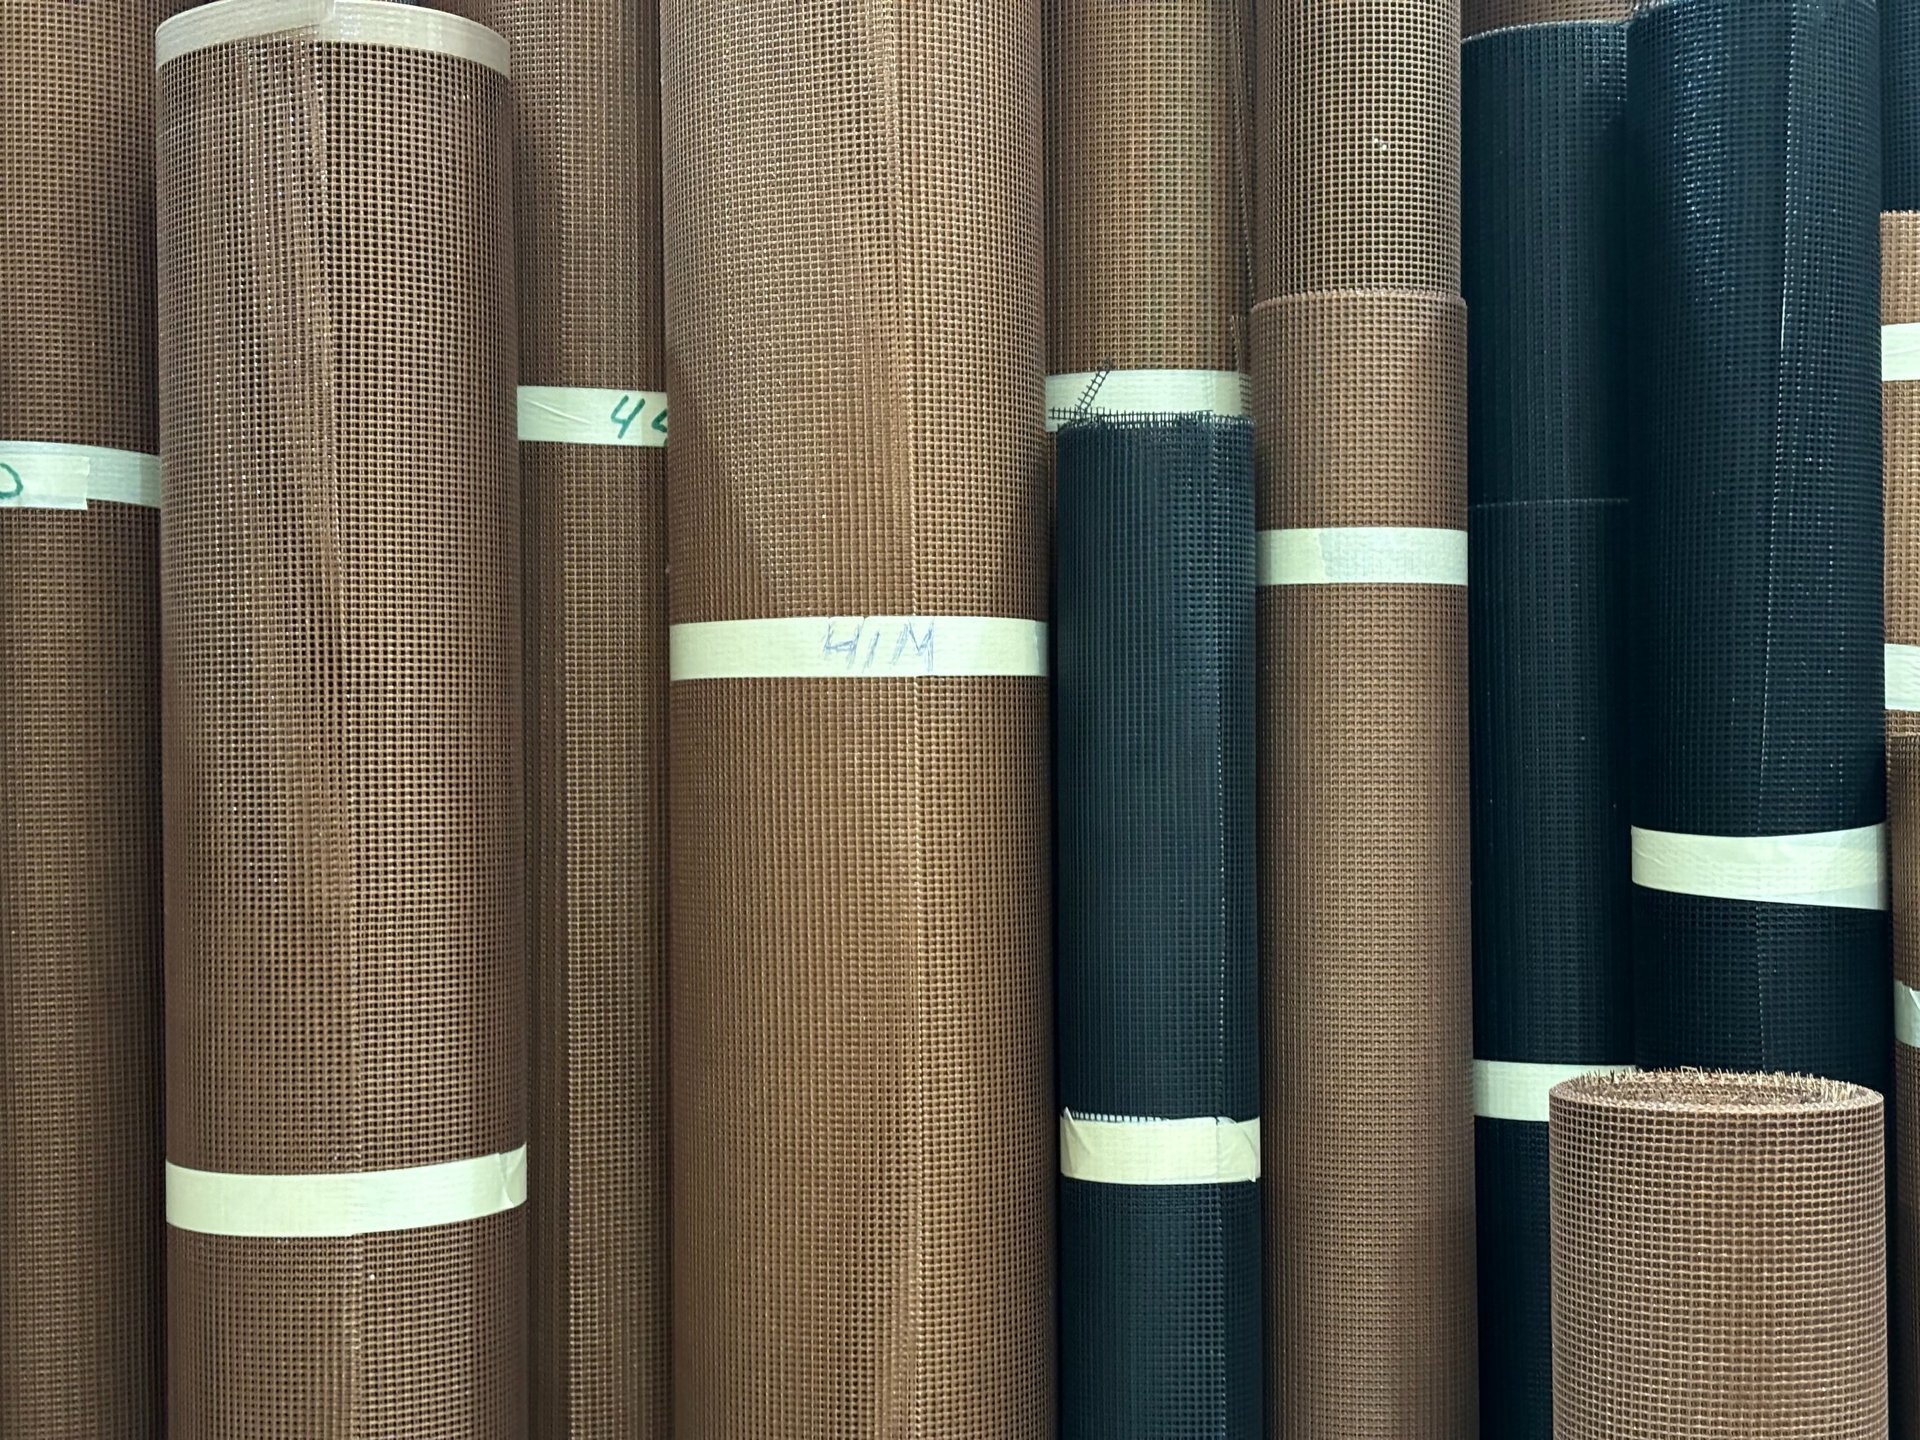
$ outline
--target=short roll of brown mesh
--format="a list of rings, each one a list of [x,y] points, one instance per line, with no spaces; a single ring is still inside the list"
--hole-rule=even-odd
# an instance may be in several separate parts
[[[1062,374],[1143,368],[1242,369],[1249,278],[1248,221],[1251,144],[1248,75],[1251,0],[1154,0],[1117,7],[1111,0],[1050,0],[1046,12],[1049,369]]]
[[[1038,676],[682,679],[671,692],[673,1245],[676,1432],[705,1440],[836,1440],[883,1435],[1050,1437],[1054,1428],[1053,1239],[1055,1124],[1051,1098],[1046,681]],[[947,616],[1044,617],[1046,590],[1042,427],[1040,4],[885,0],[796,8],[785,0],[666,0],[661,9],[669,381],[669,528],[676,655],[688,623],[794,617]]]
[[[453,53],[330,41],[297,27],[194,49],[160,70],[159,178],[162,424],[169,515],[161,560],[168,839],[168,1160],[218,1174],[297,1176],[410,1168],[509,1153],[526,1143],[526,1012],[519,475],[514,434],[515,334],[508,83],[504,74]],[[462,1223],[337,1238],[246,1238],[170,1229],[170,1433],[177,1437],[520,1437],[526,1433],[525,1207]]]
[[[1462,33],[1468,36],[1495,29],[1546,23],[1624,21],[1632,14],[1636,0],[1462,0]]]
[[[1683,1071],[1586,1077],[1561,1084],[1552,1094],[1549,1138],[1552,1199],[1555,1440],[1876,1440],[1888,1434],[1883,1111],[1880,1096],[1864,1087],[1804,1077]]]
[[[22,1440],[93,1436],[132,1440],[161,1434],[160,1199],[160,879],[157,510],[96,500],[84,512],[0,508],[0,1156],[0,1434]],[[0,349],[0,442],[52,442],[156,454],[151,222],[152,4],[67,7],[8,0],[0,4],[0,183],[12,236],[0,250],[0,305],[8,337]]]
[[[1467,791],[1466,598],[1461,586],[1425,584],[1267,585],[1260,591],[1262,807],[1270,1409],[1276,1436],[1302,1440],[1472,1436],[1476,1413]],[[1262,531],[1377,526],[1465,530],[1465,309],[1455,297],[1411,292],[1334,292],[1268,301],[1255,309],[1252,332]]]
[[[598,444],[523,444],[531,691],[528,715],[535,1017],[531,1225],[534,1435],[555,1440],[665,1440],[671,1433],[667,1277],[665,923],[665,451]],[[630,393],[613,408],[630,417],[665,383],[661,299],[657,6],[623,0],[493,0],[491,21],[514,49],[522,382]]]

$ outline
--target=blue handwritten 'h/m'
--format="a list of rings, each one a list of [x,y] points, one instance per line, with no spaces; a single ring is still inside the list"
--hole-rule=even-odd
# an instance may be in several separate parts
[[[847,672],[870,673],[874,671],[886,637],[883,627],[872,627],[872,617],[858,617],[850,637],[840,629],[846,616],[828,620],[822,640],[822,655],[845,655]],[[934,668],[935,623],[932,619],[902,621],[883,671],[916,670],[931,674]]]

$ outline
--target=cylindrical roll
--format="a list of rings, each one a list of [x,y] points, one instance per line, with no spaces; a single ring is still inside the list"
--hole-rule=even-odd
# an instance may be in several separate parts
[[[153,4],[73,7],[0,2],[0,187],[14,240],[0,249],[0,298],[8,339],[0,348],[0,1156],[0,1434],[16,1440],[137,1439],[161,1434],[160,1200],[161,970],[157,447],[154,374],[151,142]]]
[[[1476,1400],[1467,785],[1465,307],[1439,293],[1333,293],[1274,300],[1255,308],[1252,330],[1259,442],[1262,901],[1265,961],[1269,1400],[1276,1437],[1372,1439],[1473,1436]]]
[[[1879,0],[1882,42],[1884,174],[1882,192],[1883,211],[1920,211],[1920,0]]]
[[[1469,315],[1470,669],[1472,678],[1473,924],[1481,1420],[1484,1440],[1550,1440],[1552,1432],[1547,1145],[1548,1090],[1569,1075],[1633,1059],[1626,701],[1631,682],[1627,600],[1625,342],[1625,27],[1611,23],[1563,23],[1508,29],[1471,39],[1463,48],[1464,276]]]
[[[1629,26],[1629,110],[1639,179],[1637,333],[1632,349],[1636,681],[1632,746],[1638,1052],[1641,1063],[1806,1072],[1885,1088],[1888,1059],[1882,692],[1880,429],[1877,333],[1878,31],[1873,0],[1669,0],[1639,13]]]
[[[1252,431],[1246,420],[1195,417],[1080,420],[1059,431],[1054,595],[1059,1065],[1062,1138],[1061,1228],[1062,1436],[1100,1440],[1192,1434],[1258,1440],[1263,1435],[1258,938],[1255,843]]]
[[[1620,21],[1627,19],[1634,7],[1634,0],[1462,0],[1462,33],[1469,37],[1492,30],[1563,22]],[[1463,159],[1471,167],[1471,149],[1463,147]],[[1470,167],[1466,182],[1471,184]]]
[[[665,1440],[669,1433],[665,956],[665,386],[661,294],[657,6],[625,0],[494,0],[494,24],[512,45],[516,110],[522,469],[525,484],[530,673],[531,911],[535,994],[531,1157],[533,1434],[546,1440]]]
[[[1686,1071],[1584,1076],[1555,1088],[1550,1102],[1555,1440],[1718,1440],[1881,1440],[1887,1433],[1883,1106],[1879,1095],[1862,1087],[1814,1078]]]
[[[161,408],[168,514],[161,566],[166,757],[170,1433],[181,1440],[458,1435],[516,1440],[526,1433],[526,1076],[519,533],[507,46],[492,31],[427,9],[336,0],[322,17],[301,0],[230,0],[182,15],[159,29]]]
[[[668,352],[675,435],[669,451],[674,1389],[677,1433],[712,1440],[890,1435],[1052,1437],[1055,1421],[1053,1105],[1051,1045],[1042,312],[1040,3],[872,0],[796,10],[789,0],[666,0],[661,9]]]

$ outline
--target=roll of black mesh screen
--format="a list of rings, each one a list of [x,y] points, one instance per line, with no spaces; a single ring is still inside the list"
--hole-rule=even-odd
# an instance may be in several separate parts
[[[1635,702],[1632,729],[1637,1049],[1641,1064],[1800,1071],[1886,1088],[1890,1046],[1883,830],[1878,239],[1880,102],[1879,25],[1874,0],[1671,0],[1639,13],[1628,28],[1629,115],[1634,175],[1635,330],[1632,345]],[[1725,837],[1775,837],[1746,846]]]
[[[1486,1440],[1552,1440],[1547,1092],[1555,1081],[1582,1068],[1632,1061],[1632,979],[1626,748],[1628,669],[1624,306],[1626,31],[1620,23],[1559,23],[1494,30],[1463,46],[1463,284],[1469,308],[1470,577],[1474,963],[1482,1433]]]
[[[1195,1435],[1257,1438],[1262,1432],[1261,1198],[1257,1175],[1260,1090],[1254,762],[1254,566],[1252,429],[1246,420],[1197,417],[1082,420],[1059,431],[1054,666],[1058,896],[1058,1016],[1063,1145],[1061,1225],[1062,1435],[1072,1440]]]
[[[1920,211],[1920,0],[1880,0],[1884,110],[1884,168],[1882,209],[1889,211]]]

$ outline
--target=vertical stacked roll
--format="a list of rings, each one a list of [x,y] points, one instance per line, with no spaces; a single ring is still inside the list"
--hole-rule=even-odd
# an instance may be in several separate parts
[[[677,1433],[705,1438],[882,1434],[1049,1436],[1054,1432],[1053,1179],[1041,299],[1040,15],[1037,0],[989,9],[966,0],[860,0],[839,6],[668,0],[661,9],[668,353],[674,436],[669,452],[674,1387]]]
[[[618,0],[495,0],[494,24],[513,47],[521,331],[519,428],[525,493],[528,594],[530,853],[535,1008],[531,1171],[534,1434],[555,1437],[667,1437],[670,1427],[667,1272],[665,947],[665,460],[666,422],[660,256],[657,7]]]
[[[179,16],[159,29],[161,424],[169,512],[162,559],[168,914],[168,1161],[171,1434],[180,1437],[523,1436],[526,1424],[525,1017],[519,529],[507,49],[492,31],[435,11],[352,0],[224,0]]]
[[[1269,1272],[1269,1402],[1277,1437],[1471,1437],[1476,1424],[1467,759],[1466,315],[1459,293],[1459,6],[1359,0],[1335,7],[1269,3],[1259,11],[1260,197],[1252,346],[1259,461],[1263,929]]]
[[[1887,1433],[1883,1106],[1879,1095],[1862,1087],[1815,1078],[1689,1071],[1638,1075],[1591,1075],[1559,1085],[1551,1096],[1554,1419],[1557,1440],[1740,1436],[1760,1440],[1879,1440]]]
[[[1632,1061],[1632,979],[1626,750],[1628,630],[1624,319],[1629,303],[1625,235],[1625,26],[1592,21],[1526,24],[1470,38],[1463,47],[1463,268],[1470,314],[1470,487],[1474,984],[1481,1421],[1486,1440],[1550,1440],[1552,1433],[1547,1127],[1549,1090],[1561,1079]]]
[[[1880,424],[1876,346],[1878,29],[1872,0],[1671,0],[1640,12],[1629,26],[1629,115],[1639,179],[1637,332],[1632,347],[1636,449],[1632,517],[1638,670],[1632,727],[1637,1049],[1641,1064],[1800,1071],[1885,1088],[1889,1051],[1882,733]]]
[[[12,0],[0,7],[0,55],[11,78],[1,97],[0,189],[16,236],[0,253],[0,286],[8,337],[0,364],[0,1155],[0,1433],[21,1440],[161,1434],[160,1109],[161,972],[157,446],[154,375],[151,140],[153,6],[53,7]]]

